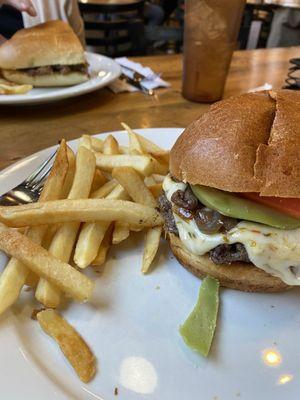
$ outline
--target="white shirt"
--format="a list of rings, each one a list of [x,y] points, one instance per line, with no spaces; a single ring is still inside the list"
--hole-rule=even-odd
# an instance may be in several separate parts
[[[22,15],[25,28],[31,27],[38,24],[51,20],[55,20],[60,19],[66,21],[71,26],[75,33],[79,38],[82,44],[85,45],[84,26],[82,18],[79,11],[77,0],[31,0],[35,8],[37,13],[37,17],[32,17],[27,14],[23,12]]]

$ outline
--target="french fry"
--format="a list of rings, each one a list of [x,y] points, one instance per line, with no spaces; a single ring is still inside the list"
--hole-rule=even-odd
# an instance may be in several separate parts
[[[154,155],[154,156],[159,163],[164,164],[167,166],[169,166],[170,153],[169,151],[164,154],[162,155]]]
[[[15,258],[38,275],[49,281],[65,293],[69,295],[74,299],[81,302],[89,300],[94,288],[94,283],[88,278],[68,264],[61,261],[54,257],[46,250],[39,245],[35,243],[26,236],[13,229],[9,228],[2,224],[0,224],[0,250],[4,251],[7,255]]]
[[[123,241],[128,238],[130,233],[129,226],[128,224],[124,224],[117,221],[115,224],[114,231],[113,230],[112,244],[117,244]]]
[[[92,148],[91,137],[88,135],[82,135],[79,141],[79,147],[81,146],[87,148],[88,150],[92,150]]]
[[[91,266],[96,267],[96,266],[99,267],[103,265],[106,261],[107,256],[110,246],[110,245],[102,243],[101,243],[98,253],[95,259],[91,262]]]
[[[127,146],[119,146],[119,150],[120,154],[129,154],[129,147]]]
[[[143,255],[142,267],[142,271],[144,274],[147,273],[156,254],[159,246],[161,234],[162,232],[162,228],[161,226],[157,226],[148,230],[146,233],[145,239],[145,243]]]
[[[68,262],[70,258],[73,247],[80,224],[75,222],[73,223],[63,224],[56,233],[49,247],[49,253],[61,261]],[[55,308],[59,305],[61,297],[61,290],[56,286],[52,283],[42,277],[39,281],[36,289],[35,294],[36,299],[46,307]]]
[[[78,150],[76,161],[76,169],[72,186],[69,194],[68,199],[87,198],[89,195],[95,171],[95,158],[93,152],[82,146],[80,146]],[[75,243],[80,224],[79,222],[72,222],[67,224],[64,224],[59,228],[54,237],[49,248],[49,252],[58,259],[68,263]],[[57,307],[60,301],[60,290],[44,279],[40,279],[36,289],[35,295],[36,299],[46,306],[53,308]]]
[[[75,170],[75,156],[73,150],[68,146],[66,146],[68,166],[68,168],[65,179],[63,185],[62,192],[60,198],[66,198],[70,190],[73,181]],[[58,228],[57,224],[48,226],[44,235],[42,243],[44,248],[48,249],[56,231]],[[39,279],[31,270],[26,279],[26,284],[36,289]],[[59,168],[59,164],[58,166],[57,168]]]
[[[110,222],[91,222],[83,225],[80,234],[79,238],[77,242],[74,257],[74,261],[78,267],[83,269],[87,267],[93,260],[96,256],[101,242],[110,223]]]
[[[76,166],[74,178],[70,192],[67,199],[88,198],[95,172],[95,157],[93,153],[89,150],[83,147],[79,147],[77,154],[76,161]]]
[[[156,202],[154,197],[145,184],[139,175],[135,170],[128,168],[119,168],[113,170],[112,176],[125,188],[128,193],[133,199],[135,201],[142,204],[154,207],[156,206]],[[144,253],[143,257],[142,272],[145,273],[147,272],[154,258],[158,248],[159,244],[159,239],[163,228],[159,226],[157,227],[149,229],[146,234]]]
[[[151,158],[152,162],[152,168],[153,174],[155,174],[166,175],[169,171],[169,166],[168,164],[159,162],[156,158],[153,157]]]
[[[21,290],[30,272],[26,265],[25,265],[16,258],[12,258],[3,271],[0,277],[0,314],[10,307],[18,298]],[[59,148],[51,171],[45,182],[39,201],[44,201],[59,198],[61,197],[63,185],[65,181],[68,169],[67,147],[65,141],[62,140]],[[29,238],[39,245],[42,241],[48,226],[37,226],[28,229],[27,234]]]
[[[63,192],[61,198],[65,199],[68,195],[70,191],[73,181],[75,172],[76,164],[76,158],[74,153],[72,149],[68,146],[67,147],[68,171],[63,185]]]
[[[134,144],[134,149],[138,150],[140,154],[148,154],[153,156],[159,164],[163,164],[165,168],[156,164],[156,168],[155,172],[159,174],[161,173],[165,174],[168,173],[169,157],[169,151],[163,149],[156,145],[156,144],[135,132],[127,125],[123,123],[120,123],[128,133],[129,138],[134,138],[134,143],[138,142],[139,144]],[[168,172],[159,172],[166,170]]]
[[[96,163],[99,168],[109,172],[118,167],[131,167],[135,169],[143,175],[146,176],[150,175],[153,171],[153,164],[155,163],[154,159],[148,156],[144,155],[128,155],[124,154],[118,155],[104,155],[100,153],[96,153]]]
[[[11,227],[17,227],[70,222],[111,221],[118,221],[145,227],[150,227],[164,224],[163,220],[158,211],[151,207],[146,206],[129,201],[105,199],[89,199],[71,200],[50,201],[45,203],[33,203],[11,207],[7,206],[0,207],[0,221]]]
[[[107,230],[99,248],[98,253],[96,257],[92,262],[91,265],[94,266],[102,266],[106,261],[107,255],[111,245],[112,239],[112,233],[114,228],[114,224],[112,223]]]
[[[154,177],[155,183],[162,183],[164,181],[165,177],[165,175],[156,174],[152,174],[153,179]]]
[[[92,193],[97,190],[104,185],[107,181],[106,177],[103,174],[99,169],[96,169],[95,171],[93,180],[91,188],[91,193]]]
[[[94,377],[96,370],[96,361],[94,356],[88,345],[86,343],[76,330],[63,318],[59,314],[53,310],[47,309],[49,310],[44,310],[37,313],[37,319],[42,329],[57,342],[60,348],[74,369],[81,381],[87,383]]]
[[[103,146],[103,154],[110,155],[119,154],[119,145],[117,141],[112,135],[108,135],[104,141]]]
[[[145,184],[140,176],[133,168],[127,167],[121,168],[115,168],[112,172],[113,178],[117,180],[125,189],[132,199],[137,203],[143,204],[152,207],[156,207],[156,202],[153,196]]]
[[[133,134],[134,136],[138,141],[142,149],[142,152],[150,154],[154,156],[164,156],[164,155],[169,152],[161,148],[151,141],[147,139],[141,135],[133,131],[127,124],[123,123],[120,124],[124,127],[123,128],[129,133],[127,134]]]
[[[149,191],[150,191],[155,199],[157,199],[162,192],[162,183],[155,183],[157,184],[148,186]]]
[[[48,225],[48,226],[47,230],[43,238],[42,245],[45,249],[47,249],[49,248],[54,237],[57,231],[61,225],[57,224]]]
[[[33,86],[29,84],[18,84],[8,81],[4,79],[0,78],[0,95],[6,94],[4,95],[17,94],[25,94],[31,90],[32,90]]]
[[[139,232],[145,228],[137,225],[131,224],[129,226],[129,230],[135,232]]]
[[[149,176],[144,179],[144,183],[149,187],[151,185],[155,185],[156,183],[155,178],[154,180],[153,175],[152,175],[150,176]]]
[[[117,184],[114,188],[106,197],[106,199],[119,200],[129,200],[129,197],[126,191],[121,185]]]
[[[26,285],[31,287],[31,288],[35,289],[39,281],[39,277],[33,272],[29,270],[29,272],[26,278],[26,282],[25,283]]]
[[[97,190],[93,192],[92,191],[91,198],[103,198],[107,196],[118,184],[117,181],[113,180],[106,182],[104,185]]]
[[[86,268],[96,257],[101,243],[110,224],[110,222],[100,221],[102,222],[96,221],[98,222],[90,222],[83,224],[76,246],[74,257],[74,260],[77,266],[81,268]],[[107,196],[107,199],[127,199],[128,196],[124,189],[119,185]]]
[[[53,165],[44,185],[43,189],[39,198],[39,203],[45,202],[62,198],[62,188],[65,182],[68,172],[69,164],[68,155],[68,151],[65,140],[62,140],[59,148]]]
[[[90,136],[91,143],[92,145],[92,149],[97,152],[102,152],[103,150],[103,140],[100,139],[93,136]]]
[[[143,154],[144,152],[142,147],[136,135],[128,125],[124,123],[121,123],[122,127],[127,131],[129,140],[129,154]]]

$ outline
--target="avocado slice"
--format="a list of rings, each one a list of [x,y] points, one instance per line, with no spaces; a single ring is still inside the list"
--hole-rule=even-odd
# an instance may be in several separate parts
[[[199,291],[198,300],[193,310],[184,323],[180,327],[179,331],[185,342],[191,348],[199,353],[203,356],[207,357],[209,352],[215,331],[219,304],[219,282],[215,279],[207,276],[203,281]]]
[[[191,185],[191,189],[200,202],[207,207],[217,211],[226,216],[243,220],[256,222],[280,229],[290,230],[300,228],[300,219],[292,217],[263,205],[259,204],[247,199],[241,198],[229,192],[201,185]]]

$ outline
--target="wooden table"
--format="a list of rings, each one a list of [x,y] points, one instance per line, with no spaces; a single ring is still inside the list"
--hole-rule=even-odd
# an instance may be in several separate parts
[[[268,5],[285,7],[294,8],[300,8],[300,0],[246,0],[247,4],[254,5]]]
[[[182,98],[180,93],[181,85],[182,68],[180,55],[135,58],[140,62],[163,74],[163,78],[172,84],[171,88],[157,90],[157,97],[149,97],[139,92],[131,93],[114,94],[108,89],[102,89],[90,94],[60,102],[37,106],[0,106],[0,170],[17,160],[46,147],[56,144],[60,138],[64,137],[68,140],[77,138],[83,134],[94,134],[107,131],[120,129],[120,122],[124,121],[133,128],[168,127],[184,127],[208,109],[209,105],[189,102]],[[293,57],[299,57],[300,51],[299,47],[279,49],[267,49],[247,51],[237,51],[234,55],[226,87],[225,97],[242,93],[268,82],[279,88],[283,86],[289,65],[288,60]]]
[[[144,1],[142,0],[78,0],[78,2],[83,4],[102,5],[116,5],[133,4],[138,3]]]
[[[283,7],[296,8],[300,8],[300,0],[264,0],[264,4],[269,4]]]

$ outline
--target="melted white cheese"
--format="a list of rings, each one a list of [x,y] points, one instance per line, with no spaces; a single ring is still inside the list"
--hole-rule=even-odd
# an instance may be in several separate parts
[[[282,230],[274,228],[261,224],[251,222],[243,221],[238,224],[232,229],[226,233],[207,235],[201,232],[198,228],[194,220],[185,220],[181,218],[175,213],[174,216],[180,239],[188,250],[195,255],[202,255],[219,245],[225,243],[229,244],[242,243],[246,248],[250,261],[257,267],[272,275],[280,278],[281,280],[290,285],[300,285],[300,229],[290,230]],[[170,201],[173,193],[178,190],[185,190],[187,184],[173,181],[170,176],[167,176],[163,184],[163,188],[168,199]]]

